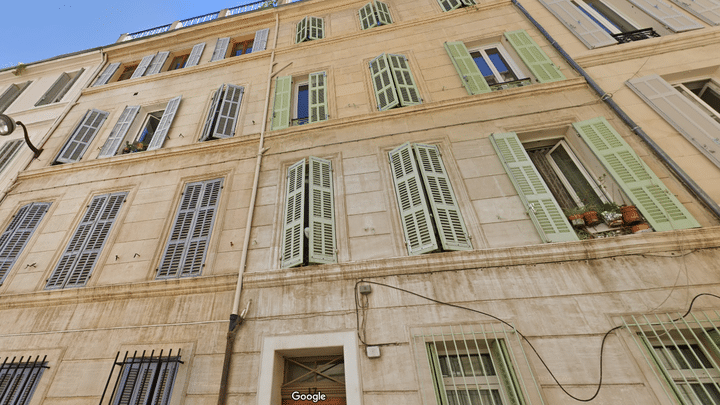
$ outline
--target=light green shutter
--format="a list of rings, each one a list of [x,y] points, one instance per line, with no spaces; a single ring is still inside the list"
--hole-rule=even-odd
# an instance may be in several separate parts
[[[578,241],[577,236],[565,217],[560,207],[526,152],[514,131],[509,133],[496,133],[491,135],[490,139],[493,146],[512,182],[532,221],[536,227],[543,241],[548,242]]]
[[[504,35],[527,66],[539,82],[543,83],[564,80],[565,76],[560,71],[525,30],[516,30],[518,31],[506,32]]]
[[[437,146],[431,145],[415,144],[413,145],[418,161],[420,170],[425,186],[442,247],[446,250],[471,250],[472,248],[467,230],[458,206],[456,197],[451,185]]]
[[[410,255],[417,255],[437,250],[438,246],[432,224],[429,207],[422,186],[419,172],[410,144],[407,143],[389,152],[393,182],[395,189],[408,251]]]
[[[445,12],[453,10],[458,8],[462,6],[464,4],[459,0],[438,0],[438,2]]]
[[[380,25],[387,25],[393,23],[391,15],[389,11],[389,8],[386,3],[382,2],[378,0],[374,0],[374,6],[377,20]]]
[[[305,17],[297,23],[296,28],[296,43],[300,43],[306,41],[308,36],[307,25],[307,23],[308,17]]]
[[[327,89],[326,76],[325,72],[317,72],[309,75],[309,123],[323,121],[327,119]]]
[[[303,257],[305,238],[305,158],[288,168],[287,177],[284,220],[283,224],[282,259],[281,268],[287,268],[297,266],[303,264]]]
[[[622,138],[602,116],[590,120],[574,123],[574,127],[602,163],[618,184],[642,213],[645,218],[656,231],[662,231],[700,227],[698,223],[652,171],[645,164]]]
[[[292,89],[292,76],[283,76],[276,78],[275,92],[272,122],[272,130],[284,129],[289,127],[290,119],[290,113]]]
[[[494,365],[502,383],[510,405],[525,405],[524,398],[517,377],[504,341],[502,340],[496,340],[491,344],[492,358],[494,361]]]
[[[403,55],[388,54],[387,59],[390,66],[401,106],[407,106],[420,104],[422,100],[419,95],[419,92],[415,84],[413,76],[410,70],[407,58]]]
[[[324,263],[337,263],[336,253],[334,203],[332,172],[332,167],[330,161],[310,156],[309,161],[309,238],[309,253],[308,262],[317,264]]]
[[[444,384],[444,380],[435,344],[428,342],[426,346],[429,366],[431,373],[437,405],[443,405],[448,404],[447,396]]]
[[[388,62],[386,54],[382,54],[371,61],[370,66],[372,81],[378,108],[381,111],[389,109],[399,105],[399,101]]]
[[[464,85],[469,94],[473,95],[490,92],[490,89],[486,81],[469,52],[463,42],[457,41],[455,42],[446,42],[444,46]]]
[[[377,26],[378,24],[373,8],[372,2],[362,7],[359,11],[359,16],[362,29],[368,29]]]
[[[315,40],[324,38],[324,22],[323,18],[314,17],[310,16],[307,21],[308,25],[308,37],[307,35],[308,40]]]

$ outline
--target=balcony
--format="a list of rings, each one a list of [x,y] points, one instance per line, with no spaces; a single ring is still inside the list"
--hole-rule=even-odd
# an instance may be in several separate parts
[[[620,44],[625,43],[647,39],[661,36],[655,32],[653,28],[646,28],[643,29],[616,34],[611,34]]]
[[[529,85],[532,83],[530,78],[522,78],[524,79],[519,79],[511,81],[497,83],[489,85],[491,91],[505,90],[506,89],[515,88]]]

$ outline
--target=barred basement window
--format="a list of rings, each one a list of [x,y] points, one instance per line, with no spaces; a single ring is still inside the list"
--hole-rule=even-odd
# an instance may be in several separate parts
[[[408,60],[404,55],[386,54],[382,54],[369,62],[373,87],[376,98],[378,110],[382,111],[397,107],[421,104],[422,100],[419,95],[418,89],[411,71],[410,70]]]
[[[362,7],[359,11],[359,15],[361,26],[363,30],[382,25],[388,25],[393,23],[387,4],[378,0],[374,0]]]
[[[52,203],[31,203],[22,207],[12,219],[10,223],[0,237],[0,284],[2,284],[9,271],[15,263],[28,241],[35,231],[40,222]]]
[[[474,0],[438,0],[438,2],[442,8],[445,12],[457,9],[463,7],[467,7],[472,6],[476,4]]]
[[[326,72],[314,72],[306,76],[284,76],[276,78],[272,122],[271,126],[272,130],[282,129],[294,126],[323,121],[328,119],[328,110],[327,79]]]
[[[27,358],[23,357],[4,358],[0,367],[0,404],[5,405],[28,405],[43,373],[44,369],[48,368],[46,360],[47,356],[44,356],[41,361],[38,355],[34,359],[30,355]]]
[[[139,358],[136,350],[131,357],[129,352],[125,353],[122,361],[117,361],[120,357],[120,352],[116,354],[116,359],[108,379],[100,404],[105,404],[104,399],[117,366],[119,370],[111,392],[109,405],[165,405],[169,404],[179,364],[184,364],[180,359],[180,349],[174,356],[172,349],[165,357],[162,350],[156,355],[154,350],[149,355],[144,350]]]
[[[56,81],[41,98],[34,106],[39,106],[54,103],[60,101],[82,74],[84,72],[84,68],[77,71],[69,73],[62,73]]]
[[[285,357],[283,385],[281,387],[282,405],[291,405],[297,403],[312,403],[303,401],[298,402],[299,394],[320,393],[325,395],[325,399],[314,402],[333,404],[345,404],[346,395],[344,361],[343,353],[335,355],[311,357]]]
[[[323,18],[307,16],[296,24],[296,29],[295,44],[324,38],[324,22]]]
[[[199,141],[230,138],[235,135],[238,118],[244,92],[244,87],[228,84],[223,84],[213,95],[208,115]]]
[[[0,113],[3,113],[19,96],[30,84],[31,80],[23,83],[17,84],[11,84],[0,96]]]

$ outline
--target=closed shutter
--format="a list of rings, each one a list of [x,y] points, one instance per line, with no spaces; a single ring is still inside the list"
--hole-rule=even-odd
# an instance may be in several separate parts
[[[446,250],[470,250],[472,247],[469,236],[457,203],[457,199],[452,188],[448,175],[441,158],[439,149],[433,145],[414,144],[413,147],[419,163],[418,167],[423,179],[425,187],[442,248]]]
[[[359,16],[362,29],[368,29],[377,26],[378,22],[374,11],[372,2],[363,6],[359,11]]]
[[[161,148],[167,136],[170,127],[173,121],[182,98],[182,96],[178,96],[169,101],[166,107],[156,130],[152,137],[151,141],[149,142],[147,150],[153,150]]]
[[[309,157],[309,214],[309,255],[308,262],[317,264],[324,263],[337,263],[335,229],[334,202],[332,168],[330,161],[314,157]]]
[[[46,366],[45,364],[23,368],[21,363],[11,363],[11,367],[6,367],[0,368],[0,404],[6,405],[28,405],[29,400],[34,392]]]
[[[89,278],[100,253],[108,237],[118,213],[127,196],[127,192],[120,192],[94,197],[53,272],[46,285],[46,289],[54,289],[84,286]]]
[[[146,71],[145,76],[147,76],[159,73],[169,55],[169,51],[165,51],[161,52],[158,52],[153,59],[152,63]]]
[[[506,32],[504,35],[527,66],[539,82],[543,83],[564,80],[565,76],[560,71],[525,30],[517,30],[519,31]]]
[[[508,401],[510,405],[525,405],[525,401],[520,387],[521,387],[516,374],[507,348],[503,340],[495,340],[491,345],[492,358],[494,361],[494,367],[504,387],[504,392],[507,396]]]
[[[114,74],[120,66],[120,63],[112,63],[106,68],[93,85],[93,87],[102,85],[106,84],[109,80]]]
[[[62,73],[55,82],[41,98],[35,105],[36,106],[46,105],[55,102],[55,100],[58,95],[65,87],[71,80],[71,76],[67,73]]]
[[[0,237],[0,283],[1,285],[8,272],[13,266],[40,222],[51,205],[50,203],[32,203],[24,206],[20,209],[6,229]]]
[[[720,135],[720,124],[673,87],[657,74],[629,80],[626,84],[701,152],[716,165],[720,167],[720,147],[718,139]]]
[[[393,23],[391,15],[389,11],[389,8],[386,3],[382,2],[378,0],[375,0],[374,3],[376,15],[378,21],[380,25],[387,25]]]
[[[290,119],[290,111],[292,92],[292,76],[283,76],[276,78],[272,123],[272,130],[284,129],[289,127]]]
[[[216,61],[224,59],[227,53],[227,49],[229,45],[230,40],[229,36],[224,38],[219,38],[216,43],[216,45],[211,58],[210,62]]]
[[[700,227],[697,222],[677,199],[602,116],[591,120],[573,123],[575,129],[585,141],[625,193],[642,213],[645,218],[656,231],[664,231]]]
[[[81,122],[75,129],[56,160],[56,162],[63,163],[68,163],[75,162],[81,159],[84,153],[109,114],[107,112],[93,109],[88,111]]]
[[[430,212],[425,195],[416,162],[410,144],[406,143],[390,152],[389,155],[393,180],[407,247],[409,255],[417,255],[437,250],[438,246],[432,224]]]
[[[29,85],[31,82],[30,81],[20,84],[13,84],[9,86],[4,93],[0,97],[0,114],[4,112],[17,98]]]
[[[189,67],[198,65],[200,59],[206,45],[206,43],[201,43],[194,45],[189,56],[187,61],[184,67]]]
[[[540,0],[541,3],[553,14],[577,37],[589,48],[595,48],[618,44],[618,42],[613,37],[568,0]]]
[[[560,207],[526,152],[514,131],[509,133],[495,133],[490,136],[491,142],[500,160],[515,188],[526,210],[544,242],[561,242],[578,240],[577,236],[564,215]]]
[[[118,390],[114,398],[113,405],[167,405],[169,402],[177,370],[178,363],[174,361],[155,361],[137,362],[133,363],[134,359],[130,359],[124,366]]]
[[[253,43],[252,52],[257,52],[261,51],[266,50],[267,43],[269,32],[269,28],[256,31],[255,36]]]
[[[476,4],[477,3],[473,0],[462,0],[462,3],[467,6],[471,6]]]
[[[140,63],[132,74],[131,79],[134,78],[142,77],[145,73],[152,62],[156,55],[150,55],[143,57],[143,58]]]
[[[212,132],[214,128],[214,126],[218,112],[219,105],[223,92],[225,85],[223,84],[213,95],[208,114],[200,140],[201,141],[207,140]]]
[[[127,106],[119,118],[116,124],[113,128],[108,138],[100,151],[98,158],[110,157],[115,155],[126,135],[129,128],[134,120],[140,109],[140,106]]]
[[[638,7],[670,29],[675,32],[681,32],[696,29],[703,28],[703,26],[692,19],[681,13],[663,0],[629,0],[630,2]]]
[[[226,85],[225,91],[217,113],[213,132],[211,136],[214,138],[229,138],[234,136],[235,132],[236,124],[244,92],[244,86]]]
[[[464,4],[459,0],[438,0],[438,2],[445,12],[453,10],[458,8],[462,6]]]
[[[303,257],[305,238],[305,158],[288,168],[287,177],[284,217],[282,240],[282,251],[281,268],[287,268],[297,266],[303,264]]]
[[[695,0],[691,1],[675,0],[670,0],[674,3],[707,23],[711,25],[720,25],[720,1],[716,0]]]
[[[323,18],[313,17],[311,15],[308,19],[308,40],[315,40],[324,38],[324,22]]]
[[[398,55],[388,54],[387,59],[390,66],[401,106],[407,106],[419,104],[422,102],[412,74],[410,70],[407,58],[403,55]]]
[[[449,56],[460,77],[462,82],[469,94],[473,95],[490,92],[490,89],[485,79],[473,59],[463,42],[458,41],[456,42],[446,42],[444,45]]]
[[[386,54],[382,54],[374,59],[369,63],[370,67],[372,80],[378,108],[378,110],[383,111],[394,107],[400,104],[390,68]]]
[[[308,17],[304,17],[303,19],[299,21],[296,25],[296,43],[300,43],[306,41],[308,37],[308,32],[307,28],[308,22]]]
[[[327,89],[326,76],[325,72],[317,72],[309,75],[309,122],[312,123],[326,120],[328,116],[327,111]]]
[[[7,167],[24,143],[24,139],[16,139],[5,142],[0,150],[0,174]]]

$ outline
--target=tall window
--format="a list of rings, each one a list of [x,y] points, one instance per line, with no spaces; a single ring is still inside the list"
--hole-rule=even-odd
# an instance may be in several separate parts
[[[228,84],[224,84],[214,93],[209,111],[200,140],[201,141],[216,139],[220,139],[234,137],[236,130],[237,123],[245,87]]]
[[[296,24],[296,32],[295,43],[300,43],[324,38],[324,22],[323,18],[310,16],[306,16]]]
[[[713,118],[716,122],[720,123],[720,85],[713,80],[709,79],[702,80],[675,84],[673,87]]]
[[[48,368],[46,360],[46,356],[41,360],[39,356],[33,357],[19,357],[1,359],[0,366],[0,404],[7,405],[28,405],[43,373],[44,369]]]
[[[41,98],[34,106],[39,106],[54,103],[60,101],[83,73],[85,69],[81,69],[77,71],[69,73],[62,73],[56,81]]]
[[[271,126],[273,130],[323,121],[328,119],[327,78],[325,72],[317,72],[304,76],[284,76],[276,78],[272,122]]]
[[[371,73],[372,83],[376,98],[378,110],[382,111],[397,107],[407,106],[420,104],[422,101],[407,59],[404,55],[388,54],[383,54],[370,61],[369,65]]]
[[[9,271],[13,266],[50,206],[50,203],[30,203],[20,208],[0,237],[0,284],[2,284]]]

